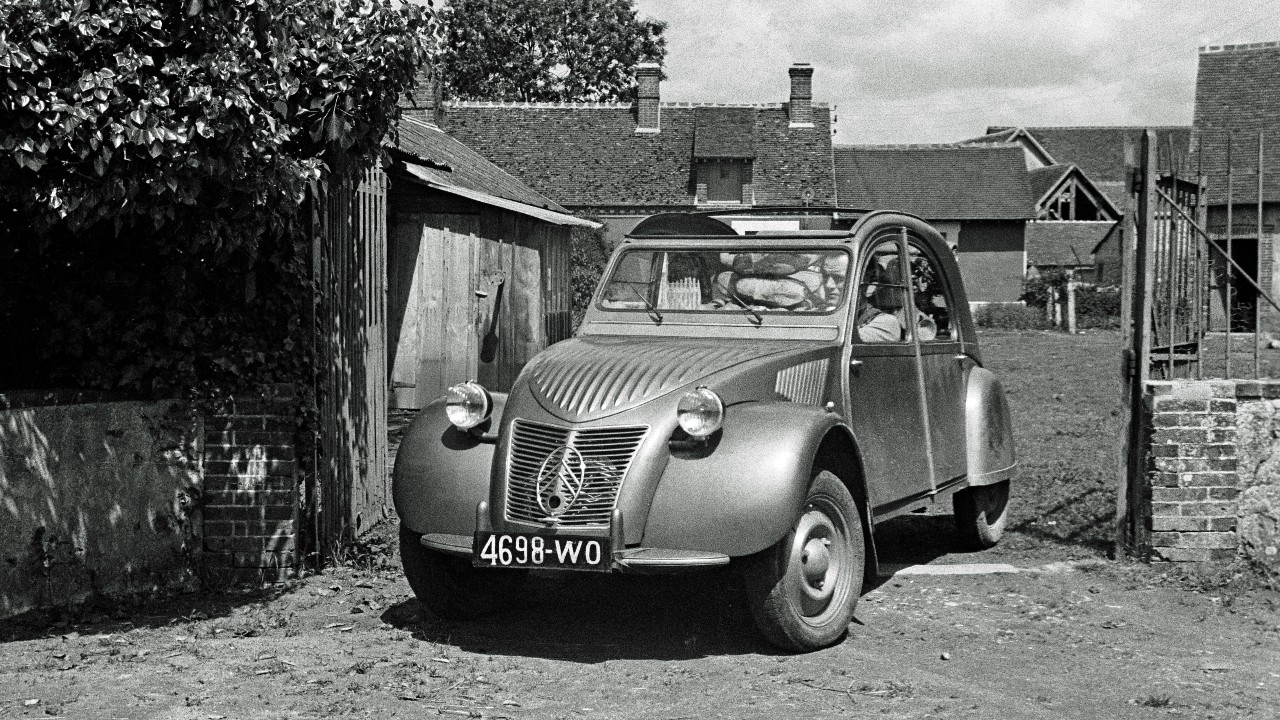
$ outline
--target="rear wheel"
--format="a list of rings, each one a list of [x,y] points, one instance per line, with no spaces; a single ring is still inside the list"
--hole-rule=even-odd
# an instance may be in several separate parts
[[[423,547],[420,542],[421,536],[402,525],[400,531],[400,547],[402,564],[408,581],[417,598],[434,614],[442,618],[458,620],[476,618],[491,614],[510,604],[527,578],[527,570],[516,570],[477,568],[471,565],[470,558],[450,555]]]
[[[953,497],[953,509],[960,542],[967,549],[987,549],[995,546],[1002,537],[1008,518],[1009,480],[991,485],[970,487],[956,493]]]
[[[820,471],[813,477],[803,508],[792,529],[772,547],[744,559],[743,567],[749,605],[757,625],[767,640],[780,648],[797,651],[814,650],[834,644],[844,636],[861,592],[865,562],[865,545],[862,520],[852,496],[837,476],[828,471]]]

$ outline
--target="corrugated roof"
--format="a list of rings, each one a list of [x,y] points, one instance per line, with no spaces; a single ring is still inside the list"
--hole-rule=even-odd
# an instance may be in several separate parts
[[[728,158],[743,159],[755,157],[754,138],[755,110],[750,108],[700,107],[695,109],[694,157],[701,159]]]
[[[444,192],[555,224],[597,228],[601,227],[600,223],[576,217],[565,212],[531,205],[500,197],[469,188],[451,184],[451,173],[447,170],[406,163],[403,168],[412,180]]]
[[[1208,185],[1209,202],[1224,203],[1226,194],[1227,144],[1228,131],[1234,131],[1232,142],[1232,164],[1234,168],[1233,203],[1257,202],[1257,133],[1262,130],[1264,137],[1264,201],[1280,201],[1280,91],[1280,46],[1276,42],[1206,48],[1201,49],[1197,76],[1194,124]]]
[[[1097,244],[1116,227],[1117,223],[1109,221],[1039,221],[1026,224],[1026,242],[1027,264],[1033,266],[1047,266],[1058,265],[1069,266],[1088,265],[1092,263],[1092,253]]]
[[[445,106],[441,125],[449,133],[537,191],[569,207],[651,206],[688,209],[694,205],[693,161],[698,112],[712,106],[664,103],[661,107],[660,133],[636,133],[635,107],[621,104],[534,104],[454,102]],[[790,128],[786,108],[774,106],[717,107],[722,110],[747,111],[753,116],[751,141],[754,152],[752,182],[755,205],[803,205],[805,190],[812,190],[811,207],[832,207],[835,203],[835,185],[831,162],[830,109],[823,105],[814,105],[814,128]]]
[[[436,126],[411,117],[402,117],[399,123],[396,148],[436,167],[450,185],[494,196],[526,205],[544,208],[560,213],[568,213],[564,208],[526,185]]]
[[[912,213],[931,220],[992,219],[1031,219],[1036,215],[1022,149],[1013,146],[957,145],[934,145],[930,146],[836,146],[834,152],[840,207],[894,209]]]

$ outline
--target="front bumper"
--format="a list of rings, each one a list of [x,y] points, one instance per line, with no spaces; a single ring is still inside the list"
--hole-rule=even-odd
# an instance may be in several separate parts
[[[642,547],[625,547],[621,511],[615,509],[612,513],[609,531],[613,549],[610,570],[620,572],[679,572],[727,565],[730,560],[728,555],[711,552],[691,550]],[[421,536],[420,542],[426,548],[455,556],[472,557],[474,553],[474,536],[452,534],[432,533]],[[477,508],[477,528],[490,531],[488,502],[481,502]]]

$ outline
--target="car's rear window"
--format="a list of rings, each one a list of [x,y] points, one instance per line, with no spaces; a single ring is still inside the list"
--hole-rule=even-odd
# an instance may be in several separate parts
[[[604,284],[598,306],[605,310],[722,312],[741,313],[745,308],[757,312],[791,312],[828,313],[838,307],[847,291],[849,254],[842,249],[725,251],[717,250],[635,250],[625,251]]]

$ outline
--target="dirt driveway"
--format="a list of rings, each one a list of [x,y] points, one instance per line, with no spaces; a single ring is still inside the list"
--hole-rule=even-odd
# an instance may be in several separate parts
[[[976,554],[953,553],[949,515],[903,517],[877,529],[887,575],[865,593],[845,643],[808,655],[781,655],[757,638],[730,571],[680,577],[536,577],[521,605],[501,617],[470,624],[448,624],[430,617],[411,596],[384,528],[368,556],[270,595],[193,595],[143,606],[91,610],[0,625],[0,717],[215,719],[320,717],[695,718],[871,717],[902,718],[1280,718],[1280,594],[1261,590],[1196,590],[1171,567],[1108,561],[1102,555],[1114,502],[1110,466],[1114,453],[1113,388],[1098,378],[1114,378],[1114,335],[998,334],[983,339],[989,363],[1007,378],[1022,463],[1010,532],[998,549]]]
[[[1160,569],[1093,559],[1036,565],[1014,550],[974,555],[941,555],[925,566],[930,573],[1019,569],[985,574],[919,574],[921,566],[901,571],[864,595],[845,643],[808,655],[779,655],[756,637],[730,572],[674,578],[572,576],[535,579],[523,604],[504,616],[472,624],[446,624],[424,613],[395,567],[347,568],[308,578],[275,597],[192,597],[120,613],[128,621],[89,616],[86,624],[50,628],[10,625],[0,647],[0,717],[238,718],[471,716],[488,718],[633,717],[637,718],[872,717],[905,718],[1150,718],[1174,715],[1197,718],[1274,718],[1280,703],[1280,611],[1275,594],[1256,594],[1230,599],[1190,591],[1160,578]],[[928,535],[950,518],[918,516],[889,529],[906,537]],[[900,566],[921,557],[888,557]]]

